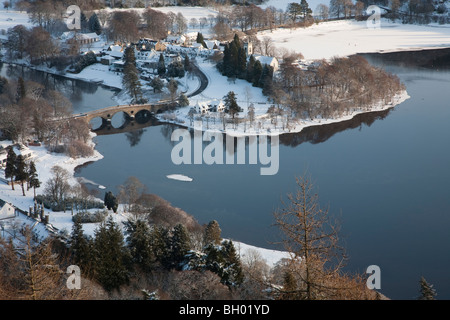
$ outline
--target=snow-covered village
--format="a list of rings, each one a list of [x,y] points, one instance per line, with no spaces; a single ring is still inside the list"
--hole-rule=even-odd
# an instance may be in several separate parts
[[[414,257],[431,255],[425,247],[443,239],[450,205],[443,186],[450,173],[446,165],[450,153],[433,148],[434,143],[443,147],[450,132],[442,127],[448,117],[450,42],[449,0],[392,0],[388,1],[314,0],[219,1],[125,0],[62,1],[50,0],[1,1],[0,8],[0,237],[0,300],[378,300],[450,298],[450,284],[438,270],[449,265],[444,258],[404,272],[403,264],[414,264]],[[423,246],[414,247],[422,213],[433,216]],[[429,196],[436,204],[421,203],[416,184],[432,184]],[[188,307],[174,310],[175,315],[190,313]],[[380,239],[380,229],[386,227],[385,241]],[[416,208],[406,206],[412,195]],[[191,315],[203,312],[193,307]]]

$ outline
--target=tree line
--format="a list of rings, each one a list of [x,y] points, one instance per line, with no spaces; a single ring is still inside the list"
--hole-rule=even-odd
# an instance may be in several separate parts
[[[239,38],[238,34],[235,34],[233,41],[226,44],[224,50],[222,60],[217,65],[218,70],[225,76],[232,78],[245,79],[254,86],[262,88],[265,95],[269,94],[272,86],[273,68],[265,63],[264,65],[251,54],[249,58],[247,58],[247,53],[244,47],[244,43]]]
[[[345,251],[339,239],[339,225],[328,210],[322,209],[311,177],[306,175],[296,178],[297,186],[294,193],[288,195],[278,210],[274,211],[275,226],[282,232],[281,240],[288,255],[271,269],[257,251],[247,251],[243,256],[232,241],[222,238],[220,225],[215,219],[202,226],[188,214],[155,195],[148,193],[138,179],[131,177],[120,187],[117,195],[124,203],[131,216],[121,224],[113,213],[97,226],[92,236],[86,234],[81,219],[75,215],[71,232],[62,238],[55,235],[39,242],[28,227],[11,231],[21,238],[20,246],[0,237],[0,299],[191,299],[195,300],[234,299],[328,300],[337,299],[386,299],[381,294],[366,287],[366,276],[344,272]],[[68,290],[65,271],[69,265],[79,266],[81,274],[81,290]],[[436,290],[422,277],[419,283],[419,299],[436,299]]]
[[[93,147],[89,144],[90,138],[90,130],[88,125],[85,121],[78,119],[65,119],[70,117],[72,112],[72,105],[68,99],[59,92],[46,88],[42,84],[32,81],[25,81],[21,76],[16,80],[9,80],[0,76],[0,128],[5,138],[17,142],[26,143],[29,141],[38,140],[42,142],[52,151],[65,152],[72,157],[85,157],[93,154]]]
[[[23,196],[27,195],[26,194],[24,185],[27,184],[27,191],[32,187],[34,191],[34,195],[36,198],[36,188],[40,187],[41,183],[38,177],[38,175],[34,161],[27,162],[24,157],[24,156],[20,154],[17,156],[14,151],[13,147],[9,147],[8,150],[5,168],[5,178],[10,179],[10,183],[13,191],[14,189],[14,183],[16,182],[20,184],[22,189]]]
[[[404,90],[404,86],[397,76],[389,73],[382,69],[371,66],[366,59],[361,56],[354,56],[343,58],[334,58],[329,62],[323,60],[319,61],[305,69],[299,68],[296,64],[297,56],[285,57],[280,66],[280,74],[273,83],[269,98],[274,104],[276,115],[290,119],[335,118],[350,114],[356,110],[370,110],[376,103],[389,104],[395,95]]]

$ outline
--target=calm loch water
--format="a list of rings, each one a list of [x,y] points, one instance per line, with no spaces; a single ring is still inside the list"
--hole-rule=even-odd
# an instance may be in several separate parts
[[[105,158],[80,168],[76,174],[103,185],[113,192],[130,176],[137,176],[147,187],[149,192],[157,194],[191,214],[202,224],[216,218],[221,227],[223,236],[261,247],[278,248],[274,243],[280,235],[275,227],[272,212],[281,205],[280,199],[290,192],[295,192],[295,177],[307,171],[315,182],[322,206],[329,207],[329,213],[340,218],[342,229],[341,237],[344,242],[349,259],[346,270],[364,273],[369,264],[381,267],[381,292],[394,299],[415,299],[419,294],[419,280],[422,275],[434,286],[440,299],[450,299],[450,72],[447,68],[448,58],[431,59],[404,54],[411,59],[395,56],[367,56],[371,62],[398,75],[406,86],[410,99],[388,111],[361,115],[352,120],[332,125],[309,128],[298,134],[288,134],[280,137],[280,168],[275,176],[260,176],[260,165],[174,165],[170,157],[174,143],[169,140],[175,126],[158,124],[130,132],[96,137],[97,148]],[[88,91],[74,95],[74,113],[115,104],[112,92],[106,88],[89,86]],[[167,179],[170,174],[182,174],[193,178],[192,183]],[[56,82],[70,94],[71,83],[58,78]]]

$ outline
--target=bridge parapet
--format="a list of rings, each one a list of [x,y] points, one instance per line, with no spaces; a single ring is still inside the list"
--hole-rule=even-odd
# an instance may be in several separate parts
[[[87,112],[74,117],[83,118],[89,123],[93,119],[98,117],[105,121],[109,121],[113,118],[115,114],[119,112],[123,112],[129,116],[130,118],[134,118],[136,114],[140,112],[145,110],[151,113],[157,114],[160,111],[166,110],[173,104],[168,102],[161,103],[149,104],[125,105],[121,105],[109,107]]]

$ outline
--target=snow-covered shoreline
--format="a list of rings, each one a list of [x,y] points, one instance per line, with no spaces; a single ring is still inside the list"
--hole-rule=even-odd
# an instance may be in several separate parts
[[[174,124],[186,128],[207,131],[213,133],[222,133],[235,137],[246,136],[265,135],[272,136],[293,133],[298,133],[307,127],[325,125],[347,121],[360,114],[385,111],[385,110],[393,108],[410,98],[406,90],[396,94],[390,103],[384,104],[381,102],[366,110],[356,109],[351,113],[338,118],[321,119],[303,120],[295,120],[293,124],[291,122],[289,129],[285,129],[277,127],[274,128],[269,117],[261,114],[256,121],[262,123],[262,128],[251,127],[247,124],[239,123],[235,129],[232,124],[228,124],[224,131],[223,125],[220,119],[216,118],[215,123],[210,122],[213,120],[208,119],[208,124],[206,124],[207,119],[203,117],[201,121],[193,121],[191,125],[188,113],[190,107],[181,108],[172,115],[175,120],[170,120],[166,115],[157,115],[158,120],[161,122]]]

